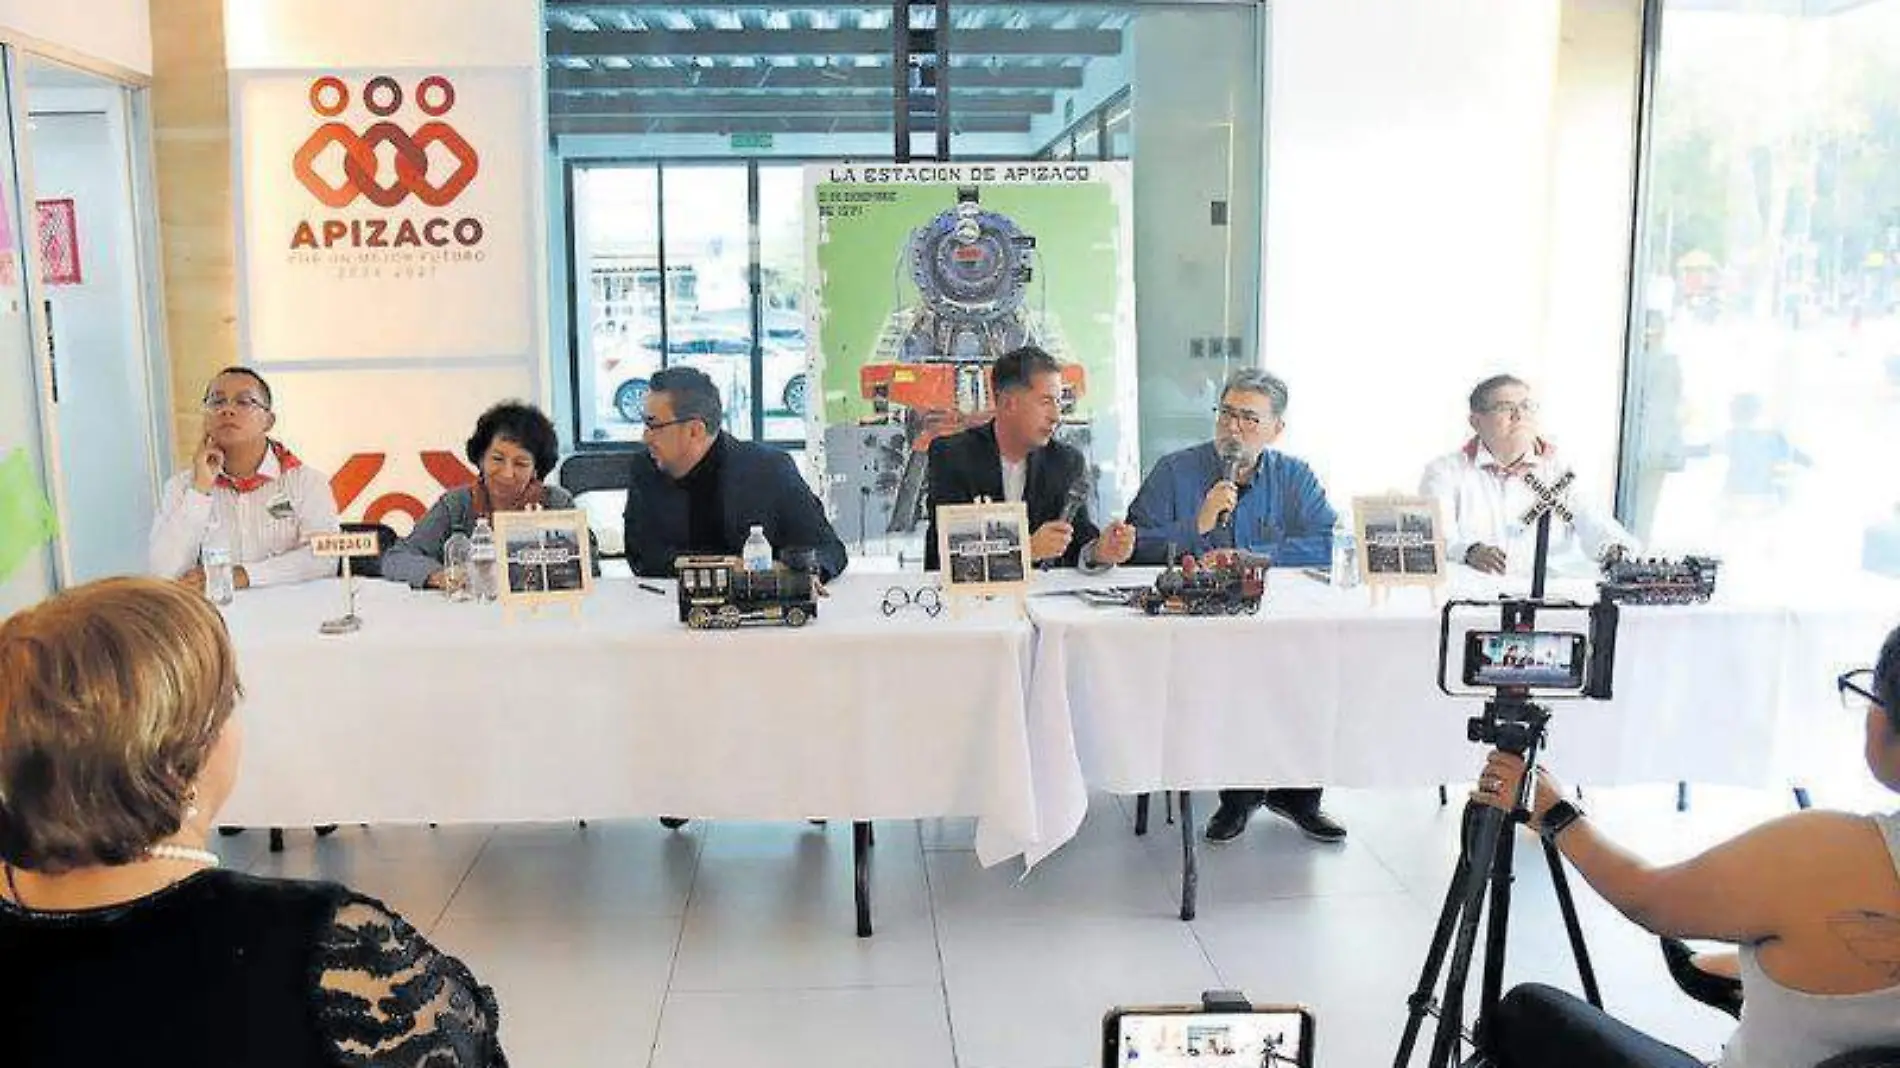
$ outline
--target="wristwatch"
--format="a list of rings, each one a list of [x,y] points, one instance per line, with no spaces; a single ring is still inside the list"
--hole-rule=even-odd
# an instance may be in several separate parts
[[[1582,809],[1568,800],[1560,799],[1547,810],[1539,821],[1538,833],[1546,840],[1554,842],[1561,833],[1586,815]]]

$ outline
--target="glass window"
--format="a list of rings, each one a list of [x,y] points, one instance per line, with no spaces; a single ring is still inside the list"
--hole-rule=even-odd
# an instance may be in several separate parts
[[[1815,579],[1817,571],[1900,573],[1900,486],[1880,462],[1900,441],[1900,201],[1900,0],[1802,6],[1741,0],[1668,0],[1662,11],[1634,299],[1638,331],[1633,344],[1620,504],[1638,534],[1663,551],[1703,550],[1723,557],[1726,575]]]
[[[753,322],[750,277],[751,261],[748,172],[746,163],[668,166],[663,169],[662,219],[667,270],[690,282],[690,295],[666,303],[666,363],[692,366],[706,373],[718,388],[725,403],[725,430],[746,440],[754,435],[751,415]]]
[[[575,305],[573,340],[581,437],[584,441],[639,441],[644,398],[651,374],[665,364],[661,340],[662,306],[694,299],[690,274],[664,270],[661,259],[657,212],[659,198],[657,169],[651,165],[616,165],[576,169],[573,182],[574,240],[572,271]],[[672,284],[662,286],[663,273]]]
[[[689,361],[708,370],[726,393],[732,432],[787,445],[802,444],[815,403],[808,374],[801,162],[895,157],[895,48],[890,4],[715,8],[659,4],[547,6],[549,111],[556,155],[585,176],[611,169],[642,173],[655,200],[616,200],[620,213],[646,212],[647,284],[665,307],[649,309],[612,373],[592,350],[588,286],[574,285],[577,424],[583,442],[625,441],[639,435],[613,401],[637,399],[641,374],[668,362]],[[1258,240],[1264,105],[1264,3],[1232,2],[952,3],[948,67],[940,70],[935,49],[908,59],[910,148],[917,161],[934,156],[939,118],[947,111],[957,160],[1132,160],[1135,245],[1146,250],[1135,268],[1138,398],[1144,468],[1168,450],[1209,437],[1210,389],[1233,365],[1257,361]],[[575,277],[587,265],[591,205],[577,183],[572,200]],[[934,6],[909,8],[914,31],[935,31]],[[1211,272],[1184,286],[1180,263],[1207,265]]]
[[[802,168],[790,165],[760,166],[758,171],[759,297],[765,436],[772,441],[802,442],[806,435],[805,419],[809,410],[805,289],[804,186]]]

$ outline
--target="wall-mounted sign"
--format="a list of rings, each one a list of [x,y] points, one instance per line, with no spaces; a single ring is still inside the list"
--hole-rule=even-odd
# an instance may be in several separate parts
[[[513,355],[532,351],[535,283],[529,236],[538,193],[529,188],[529,162],[535,150],[530,103],[534,90],[523,71],[377,71],[234,76],[233,91],[240,135],[242,248],[242,339],[250,362],[395,358],[417,360]]]

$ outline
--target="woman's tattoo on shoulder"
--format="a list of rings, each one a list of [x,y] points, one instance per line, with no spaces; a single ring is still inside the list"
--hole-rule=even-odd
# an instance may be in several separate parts
[[[1900,982],[1900,916],[1871,910],[1851,910],[1834,914],[1827,922],[1831,932],[1840,939],[1854,957]]]

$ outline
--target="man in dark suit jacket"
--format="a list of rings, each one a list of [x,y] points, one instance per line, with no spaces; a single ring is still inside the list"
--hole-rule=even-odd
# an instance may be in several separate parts
[[[993,421],[933,441],[928,460],[928,526],[925,548],[926,570],[939,568],[936,510],[939,505],[972,503],[984,496],[997,503],[1020,500],[1026,504],[1031,532],[1032,562],[1053,561],[1062,566],[1106,567],[1124,563],[1133,551],[1135,532],[1127,523],[1115,522],[1100,531],[1090,517],[1085,496],[1067,523],[1061,517],[1073,488],[1087,493],[1087,459],[1075,448],[1053,439],[1061,419],[1062,380],[1060,363],[1044,351],[1031,345],[1000,356],[992,368],[995,414]]]
[[[672,577],[676,557],[690,553],[740,555],[751,527],[758,524],[780,559],[790,550],[809,550],[820,579],[829,580],[846,570],[846,551],[818,501],[783,451],[735,439],[721,431],[724,410],[716,387],[701,370],[675,366],[654,374],[644,410],[646,452],[635,457],[624,520],[625,552],[632,568],[639,576]]]

